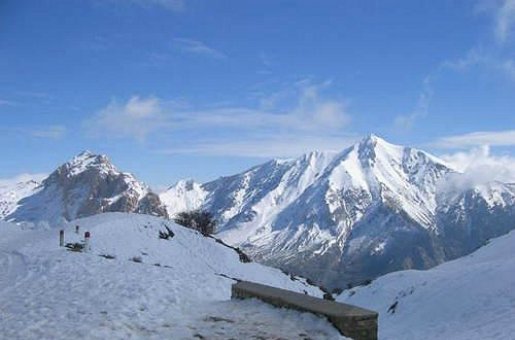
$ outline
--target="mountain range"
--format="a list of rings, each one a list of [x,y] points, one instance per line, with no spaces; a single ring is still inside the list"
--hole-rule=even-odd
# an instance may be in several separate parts
[[[203,209],[211,212],[219,223],[218,236],[230,244],[240,247],[255,260],[310,278],[329,287],[344,287],[368,281],[389,272],[405,269],[425,269],[469,253],[481,246],[490,238],[504,234],[515,227],[515,184],[492,182],[462,186],[452,184],[465,176],[441,159],[418,149],[390,144],[376,135],[371,135],[339,153],[313,152],[291,160],[273,160],[233,176],[225,177],[203,184],[182,180],[160,196],[171,216],[180,210]]]
[[[211,212],[218,223],[217,236],[229,244],[239,247],[256,261],[307,277],[330,288],[339,288],[362,283],[390,272],[405,269],[426,269],[470,253],[492,238],[502,235],[515,228],[515,185],[501,182],[463,183],[465,176],[441,159],[421,150],[392,144],[372,134],[340,152],[312,152],[295,159],[269,161],[241,173],[201,184],[191,180],[182,180],[158,196],[131,174],[119,171],[106,156],[83,152],[58,168],[44,179],[25,179],[11,183],[0,182],[0,218],[8,221],[59,224],[79,218],[106,212],[132,212],[172,218],[177,212],[200,209]]]

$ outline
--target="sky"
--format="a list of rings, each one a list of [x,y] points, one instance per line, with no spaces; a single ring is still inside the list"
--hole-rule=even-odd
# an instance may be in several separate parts
[[[24,173],[48,173],[83,150],[107,154],[120,169],[131,172],[154,188],[163,188],[184,177],[205,181],[236,173],[272,158],[294,157],[312,150],[341,150],[372,132],[391,142],[425,149],[465,169],[474,164],[501,174],[504,181],[515,179],[515,0],[424,0],[349,1],[233,0],[219,1],[179,0],[1,0],[0,5],[0,146],[0,179]]]

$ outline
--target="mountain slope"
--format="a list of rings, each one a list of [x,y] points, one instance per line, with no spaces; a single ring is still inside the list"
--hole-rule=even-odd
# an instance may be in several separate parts
[[[336,300],[365,307],[379,311],[379,338],[384,340],[421,339],[511,339],[515,333],[515,277],[515,259],[513,255],[513,246],[515,242],[515,231],[507,235],[497,238],[470,255],[438,266],[426,271],[403,271],[389,274],[379,278],[367,286],[354,288],[343,292]]]
[[[182,197],[197,195],[201,190],[205,198],[200,207],[213,213],[219,222],[218,235],[231,244],[240,246],[256,260],[307,276],[329,286],[343,286],[373,278],[395,270],[415,268],[429,268],[446,260],[466,254],[484,243],[488,238],[498,236],[514,228],[515,224],[508,219],[515,211],[513,191],[502,189],[506,205],[485,211],[482,222],[489,224],[495,220],[492,216],[505,215],[502,228],[492,228],[484,233],[477,231],[486,229],[476,226],[473,235],[465,235],[458,245],[444,238],[460,228],[448,222],[457,208],[446,210],[445,206],[453,206],[453,200],[465,194],[463,190],[442,195],[440,185],[446,178],[461,176],[443,161],[421,150],[391,144],[376,136],[372,135],[339,153],[314,152],[293,160],[271,161],[234,176],[224,177],[182,192]],[[474,214],[474,205],[460,205],[467,216]]]
[[[44,176],[36,175],[35,176],[29,175],[22,175],[15,178],[6,180],[0,180],[0,219],[3,219],[14,212],[18,207],[18,202],[22,199],[33,194],[44,178]]]
[[[0,272],[0,299],[2,306],[0,325],[3,337],[11,339],[67,339],[71,338],[108,339],[192,339],[196,338],[223,339],[278,338],[297,339],[302,332],[307,337],[319,339],[336,339],[341,338],[336,330],[325,320],[313,315],[273,308],[257,301],[230,301],[230,288],[235,278],[249,280],[319,296],[322,291],[300,279],[293,280],[279,270],[252,263],[240,263],[237,252],[191,230],[181,227],[167,220],[145,215],[117,213],[107,213],[70,222],[65,228],[66,242],[80,241],[83,236],[74,234],[74,225],[80,225],[81,231],[91,231],[91,250],[87,252],[71,252],[58,246],[58,234],[55,229],[23,229],[17,225],[0,222]],[[167,239],[159,238],[160,232],[171,236]]]
[[[161,203],[158,196],[150,191],[146,186],[136,180],[131,174],[118,171],[105,155],[98,155],[88,152],[84,152],[62,165],[45,179],[34,191],[17,202],[17,208],[5,216],[5,220],[34,222],[45,221],[53,223],[63,220],[72,220],[79,217],[89,216],[99,213],[112,211],[129,212],[137,212],[161,216],[167,216],[166,209]]]

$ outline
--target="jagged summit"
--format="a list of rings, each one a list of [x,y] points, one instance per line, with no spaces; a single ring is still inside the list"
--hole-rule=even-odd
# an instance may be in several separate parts
[[[57,170],[63,172],[63,171],[68,172],[71,176],[76,175],[88,170],[92,169],[96,169],[105,173],[112,172],[119,172],[113,164],[112,164],[107,156],[102,154],[96,154],[88,150],[85,150],[72,158],[72,159],[60,166]]]

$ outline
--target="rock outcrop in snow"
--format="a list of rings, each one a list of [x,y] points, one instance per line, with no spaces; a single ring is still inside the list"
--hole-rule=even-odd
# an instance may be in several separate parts
[[[274,160],[255,167],[237,175],[222,178],[184,190],[173,188],[166,193],[166,202],[177,202],[184,198],[196,197],[195,206],[210,211],[219,222],[218,235],[228,243],[241,247],[256,260],[306,276],[332,287],[362,282],[395,270],[415,268],[429,268],[447,260],[464,255],[482,245],[489,238],[498,236],[514,228],[515,192],[511,186],[500,183],[489,185],[489,190],[477,188],[441,193],[441,183],[450,176],[461,175],[440,159],[420,150],[391,144],[376,136],[372,135],[339,153],[312,152],[294,160]]]
[[[62,165],[45,179],[27,195],[16,202],[16,208],[4,216],[5,220],[36,222],[44,221],[53,222],[64,220],[70,220],[105,212],[135,212],[167,217],[167,213],[158,196],[150,191],[147,187],[135,179],[131,174],[118,171],[105,155],[97,155],[86,151],[75,157],[70,161]]]

